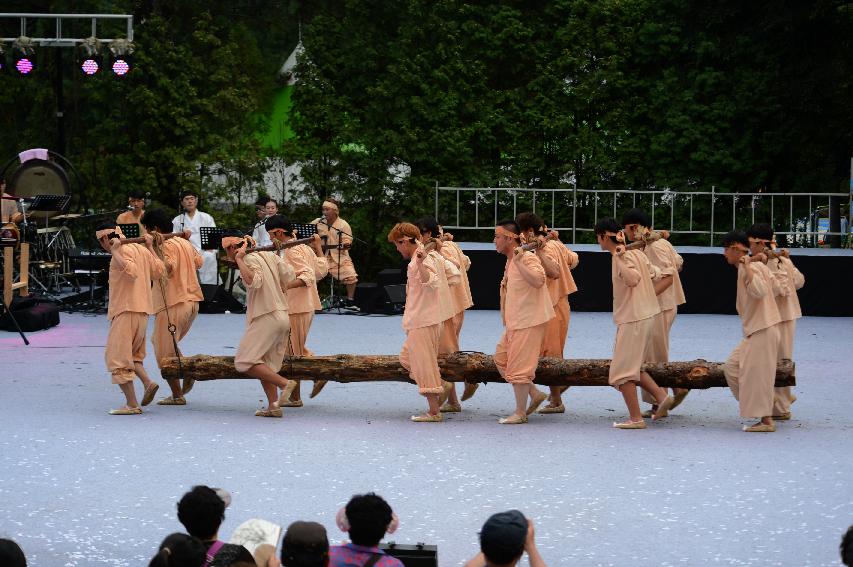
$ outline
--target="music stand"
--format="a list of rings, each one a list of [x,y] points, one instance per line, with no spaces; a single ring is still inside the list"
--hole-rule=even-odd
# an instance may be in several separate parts
[[[318,233],[317,226],[316,224],[306,223],[292,223],[292,229],[296,234],[297,239],[309,238]]]
[[[67,209],[71,199],[71,195],[37,195],[33,197],[31,202],[27,208],[30,211],[55,212],[61,212]],[[48,218],[45,218],[45,226],[48,226]],[[26,216],[25,223],[26,225]]]
[[[200,227],[200,238],[202,250],[218,250],[221,246],[222,239],[227,229],[216,227]]]
[[[117,225],[121,230],[125,238],[136,238],[141,236],[140,232],[140,228],[138,223],[131,223],[127,224],[119,224]]]

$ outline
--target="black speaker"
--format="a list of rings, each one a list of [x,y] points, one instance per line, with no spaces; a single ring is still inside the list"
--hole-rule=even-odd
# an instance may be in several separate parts
[[[358,283],[354,297],[354,301],[357,307],[364,313],[376,313],[382,311],[384,300],[384,294],[381,287],[378,284],[365,282],[366,283]]]
[[[229,311],[232,313],[241,313],[245,312],[245,307],[239,301],[226,291],[222,285],[212,284],[201,284],[204,301],[200,303],[199,310],[200,313],[214,314],[221,314]]]
[[[415,545],[401,545],[393,542],[382,544],[378,547],[387,554],[399,559],[405,567],[438,567],[437,554],[437,546],[418,543]]]
[[[400,269],[383,269],[377,275],[377,283],[382,287],[393,285],[405,284],[405,273]]]
[[[404,305],[406,301],[406,286],[404,283],[399,285],[390,285],[383,287],[387,295],[389,302],[393,304]]]
[[[59,308],[55,303],[38,301],[31,298],[15,298],[9,308],[22,331],[29,332],[43,330],[58,325],[60,321]],[[0,320],[0,329],[8,331],[18,331],[8,313],[4,313]]]

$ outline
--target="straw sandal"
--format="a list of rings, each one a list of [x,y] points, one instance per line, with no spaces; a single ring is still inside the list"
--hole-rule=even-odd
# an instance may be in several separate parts
[[[186,405],[186,401],[184,397],[178,397],[176,398],[172,396],[169,396],[157,401],[157,405],[170,406],[182,406]]]
[[[153,382],[145,388],[144,394],[141,402],[141,406],[146,406],[150,404],[153,400],[155,395],[159,388],[159,384]]]

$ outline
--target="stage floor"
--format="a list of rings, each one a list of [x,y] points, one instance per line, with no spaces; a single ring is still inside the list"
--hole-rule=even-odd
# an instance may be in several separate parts
[[[838,545],[853,516],[853,415],[850,411],[852,320],[848,318],[803,318],[797,329],[798,400],[792,421],[780,423],[776,434],[743,434],[736,403],[727,389],[693,392],[671,417],[642,431],[612,430],[610,422],[626,417],[620,394],[608,388],[574,388],[566,394],[568,412],[561,416],[533,416],[529,425],[510,427],[495,422],[513,406],[509,385],[483,385],[462,412],[439,424],[412,424],[407,418],[425,406],[411,384],[329,384],[318,398],[276,420],[252,417],[263,395],[259,383],[240,379],[196,384],[185,407],[150,406],[142,417],[114,417],[106,411],[123,403],[103,366],[106,316],[63,315],[60,327],[29,335],[33,345],[24,347],[16,333],[0,333],[3,374],[0,378],[0,535],[20,542],[33,566],[145,565],[167,533],[183,530],[176,518],[176,502],[190,486],[201,483],[228,488],[234,496],[220,534],[225,540],[239,523],[257,516],[285,525],[297,519],[323,522],[334,544],[346,536],[334,528],[334,514],[353,494],[373,490],[387,498],[402,520],[395,542],[438,544],[441,565],[458,565],[477,552],[477,533],[488,514],[517,507],[535,520],[538,545],[548,565],[838,565]],[[399,317],[317,315],[308,346],[318,353],[396,353],[403,340]],[[738,317],[722,315],[681,315],[673,327],[672,360],[724,360],[741,335]],[[183,345],[185,353],[232,354],[244,328],[243,315],[201,315]],[[609,358],[614,332],[609,313],[575,313],[572,318],[567,356]],[[468,312],[461,344],[464,349],[491,352],[502,329],[497,311]],[[158,374],[150,357],[145,362],[154,377]]]

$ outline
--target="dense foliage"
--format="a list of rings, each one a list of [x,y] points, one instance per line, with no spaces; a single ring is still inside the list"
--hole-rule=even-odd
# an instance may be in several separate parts
[[[226,193],[237,201],[258,184],[269,162],[301,165],[301,203],[315,205],[327,193],[342,195],[354,229],[383,249],[385,229],[397,220],[432,212],[434,184],[461,186],[639,189],[654,188],[782,192],[845,192],[853,149],[853,4],[838,0],[793,1],[603,0],[452,1],[446,0],[115,1],[15,2],[6,11],[133,12],[136,16],[137,70],[123,82],[109,76],[86,80],[65,61],[67,154],[88,180],[90,206],[112,206],[128,187],[142,187],[167,204],[182,186],[211,187],[211,175],[226,173]],[[42,49],[43,74],[24,79],[7,74],[0,79],[0,143],[9,156],[26,147],[53,146],[56,134],[53,58]],[[281,63],[297,42],[300,25],[306,55],[300,62],[292,116],[294,136],[280,149],[262,148],[258,142]]]

